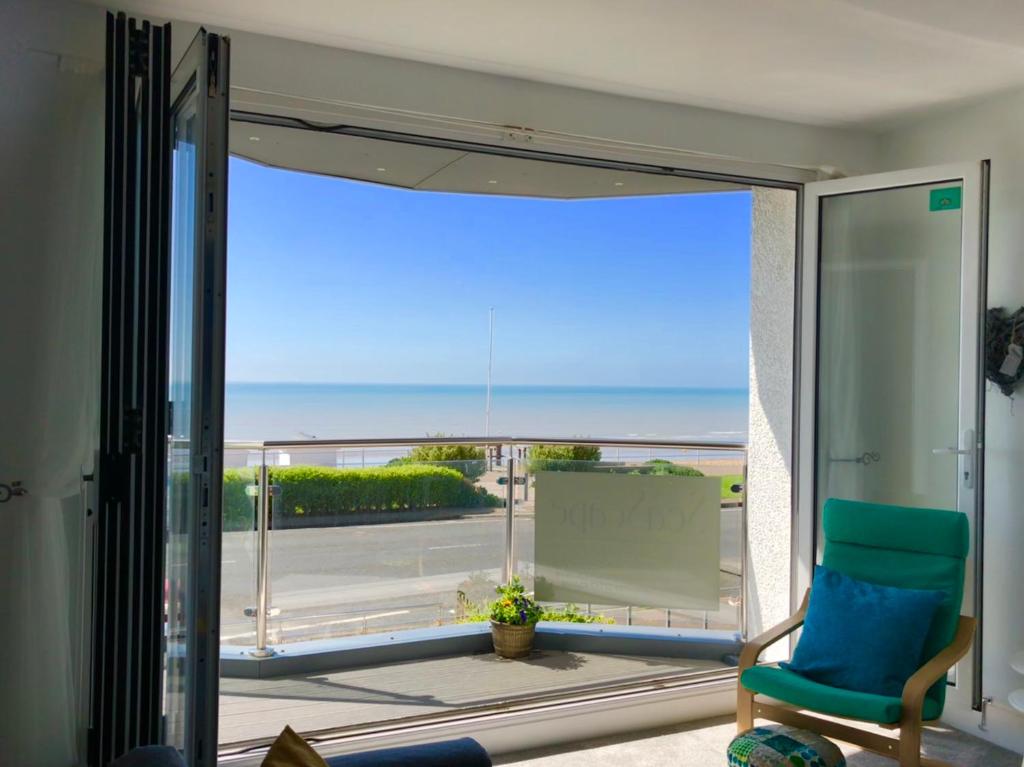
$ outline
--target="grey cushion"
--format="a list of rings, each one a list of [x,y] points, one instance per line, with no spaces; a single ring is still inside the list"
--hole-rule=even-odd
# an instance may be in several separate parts
[[[469,737],[455,740],[412,746],[393,748],[339,756],[325,759],[330,767],[491,767],[491,761],[485,749],[476,741]]]

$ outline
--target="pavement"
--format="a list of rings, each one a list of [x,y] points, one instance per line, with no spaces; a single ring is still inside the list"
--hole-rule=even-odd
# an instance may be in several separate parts
[[[459,591],[475,604],[491,599],[504,561],[505,513],[501,508],[492,514],[461,519],[271,531],[271,602],[270,643],[275,643],[450,624],[460,616]],[[244,614],[255,605],[256,537],[253,532],[228,532],[223,535],[222,568],[222,639],[226,644],[247,645],[255,643],[254,620]],[[740,520],[739,509],[723,509],[723,609],[707,617],[709,627],[735,626]],[[514,539],[518,570],[529,584],[533,568],[534,519],[528,507],[523,514],[517,510]],[[628,617],[625,607],[593,607],[620,623],[666,626],[670,615],[664,610],[632,608]],[[705,625],[703,612],[676,610],[671,613],[672,626]]]

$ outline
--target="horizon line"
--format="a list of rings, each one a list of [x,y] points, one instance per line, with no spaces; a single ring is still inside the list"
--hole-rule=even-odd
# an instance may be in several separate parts
[[[225,381],[225,385],[240,384],[313,386],[318,385],[347,386],[422,386],[478,388],[485,389],[487,385],[485,382],[464,383],[456,382],[396,382],[374,381],[305,381],[233,379]],[[575,388],[608,389],[623,388],[676,390],[680,389],[703,390],[722,390],[749,391],[749,386],[721,385],[657,385],[635,384],[596,384],[572,383],[568,384],[548,383],[503,383],[492,384],[492,388],[510,387],[527,388]]]

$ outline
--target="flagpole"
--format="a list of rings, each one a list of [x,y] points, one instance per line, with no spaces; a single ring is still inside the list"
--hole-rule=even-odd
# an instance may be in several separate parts
[[[495,312],[494,307],[490,307],[489,312],[489,344],[486,391],[485,426],[484,436],[490,436],[490,421],[492,396],[491,398],[492,378],[493,352],[494,322]]]

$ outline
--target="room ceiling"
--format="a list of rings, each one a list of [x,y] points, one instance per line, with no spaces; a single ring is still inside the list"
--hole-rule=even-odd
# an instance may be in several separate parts
[[[521,0],[513,3],[484,0],[126,0],[118,5],[129,10],[373,53],[539,81],[819,125],[869,127],[933,107],[1024,85],[1024,3],[1020,0],[598,0]]]

